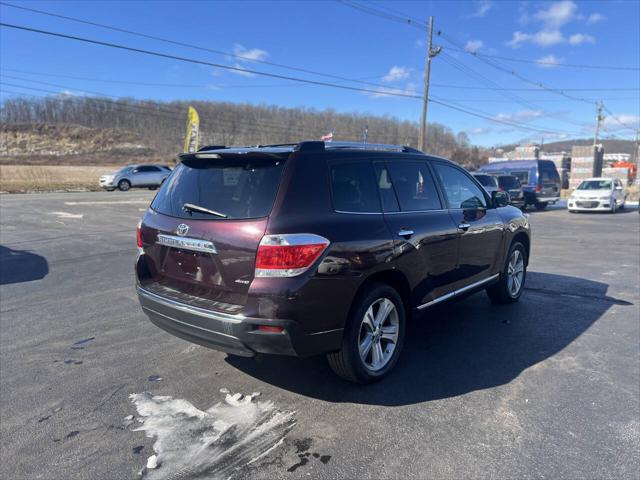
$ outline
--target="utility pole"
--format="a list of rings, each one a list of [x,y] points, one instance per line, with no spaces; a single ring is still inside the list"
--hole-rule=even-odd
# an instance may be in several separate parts
[[[442,48],[438,47],[434,49],[432,46],[432,38],[434,18],[430,15],[429,24],[428,42],[427,53],[427,58],[425,68],[425,86],[424,91],[421,124],[419,135],[419,150],[425,151],[426,145],[427,115],[430,78],[431,59],[436,56],[441,52]]]
[[[601,123],[603,120],[604,122],[605,116],[602,114],[603,110],[603,102],[598,100],[597,104],[596,126],[594,137],[594,147],[596,147],[598,143],[598,139]]]
[[[639,142],[640,130],[637,130],[636,133],[634,153],[635,167],[635,179],[634,183],[637,185],[640,185],[640,146]]]

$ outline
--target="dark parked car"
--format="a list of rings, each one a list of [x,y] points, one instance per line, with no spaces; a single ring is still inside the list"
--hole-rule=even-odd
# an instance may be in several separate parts
[[[554,163],[549,160],[511,160],[513,161],[495,162],[480,167],[479,172],[495,175],[509,175],[517,177],[523,187],[525,199],[525,207],[529,205],[533,205],[539,210],[544,210],[550,204],[556,203],[560,198],[561,180]]]
[[[454,163],[405,147],[343,143],[303,142],[299,144],[238,148],[211,147],[180,156],[181,162],[160,189],[138,228],[137,290],[143,310],[154,324],[181,338],[235,355],[277,354],[299,356],[326,354],[333,371],[349,380],[364,383],[382,378],[395,364],[402,348],[407,318],[438,303],[485,288],[494,303],[516,302],[522,293],[530,251],[529,222],[520,210],[507,205],[507,195],[499,191],[490,196],[470,174]]]
[[[519,208],[524,208],[525,206],[524,192],[521,184],[517,177],[509,175],[500,175],[496,177],[499,191],[504,191],[510,194],[510,204]]]
[[[499,190],[497,179],[492,175],[487,174],[473,173],[474,178],[480,183],[489,194],[492,194],[492,192]]]

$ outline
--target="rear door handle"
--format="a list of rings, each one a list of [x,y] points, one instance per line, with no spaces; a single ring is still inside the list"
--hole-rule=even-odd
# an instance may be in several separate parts
[[[467,231],[470,227],[471,225],[468,223],[461,223],[458,225],[458,229],[463,231]]]
[[[401,228],[398,232],[398,236],[403,237],[409,237],[413,235],[414,233],[414,231],[409,229]]]

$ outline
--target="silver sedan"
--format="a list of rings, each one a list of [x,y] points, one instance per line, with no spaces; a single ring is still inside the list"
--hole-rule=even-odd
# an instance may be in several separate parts
[[[133,187],[140,187],[152,189],[159,187],[170,174],[171,170],[169,167],[160,165],[129,165],[111,174],[103,175],[99,178],[99,186],[111,192],[117,188],[122,191],[126,191]]]

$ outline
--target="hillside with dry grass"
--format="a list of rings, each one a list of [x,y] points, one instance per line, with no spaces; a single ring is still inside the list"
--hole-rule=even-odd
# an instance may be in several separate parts
[[[93,128],[78,125],[62,124],[2,124],[0,128],[0,165],[116,165],[134,162],[151,162],[166,160],[145,142],[139,134],[124,130]]]

